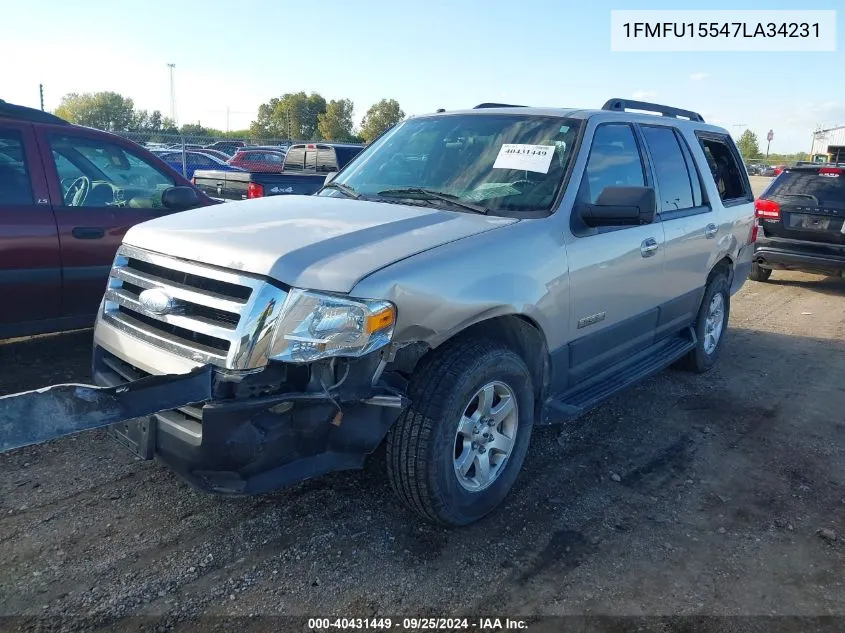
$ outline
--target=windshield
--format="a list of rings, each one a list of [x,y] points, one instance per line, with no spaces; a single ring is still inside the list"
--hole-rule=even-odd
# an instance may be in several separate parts
[[[580,128],[580,121],[558,117],[491,114],[463,114],[411,119],[399,124],[351,162],[332,182],[345,185],[365,197],[397,200],[390,190],[423,189],[453,196],[457,199],[484,207],[489,212],[550,210],[563,180]],[[323,190],[319,195],[341,197],[343,193],[336,188]]]

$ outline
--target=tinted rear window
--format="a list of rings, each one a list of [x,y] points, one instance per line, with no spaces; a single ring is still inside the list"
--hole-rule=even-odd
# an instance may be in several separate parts
[[[337,158],[338,167],[342,168],[354,158],[357,154],[361,152],[363,148],[355,147],[336,147],[335,151]]]
[[[286,155],[284,165],[284,170],[289,171],[300,171],[304,169],[305,159],[305,147],[291,147]]]
[[[784,172],[774,181],[771,188],[766,194],[766,198],[779,200],[784,203],[809,205],[845,209],[845,170],[842,174],[821,175],[815,170],[796,170]]]

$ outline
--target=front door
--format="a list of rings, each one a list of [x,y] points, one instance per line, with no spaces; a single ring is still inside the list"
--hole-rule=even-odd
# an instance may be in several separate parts
[[[665,238],[662,224],[657,221],[647,225],[589,230],[575,237],[567,246],[570,269],[570,333],[568,385],[572,387],[647,347],[653,342],[658,319],[659,307],[668,297],[663,283]],[[595,203],[604,187],[617,185],[642,186],[651,184],[644,168],[641,150],[633,128],[626,123],[604,123],[595,129],[585,173],[579,187],[579,201]]]
[[[55,320],[59,315],[61,292],[61,265],[59,244],[56,225],[31,125],[26,123],[3,122],[0,126],[0,294],[2,301],[0,308],[0,338],[45,331],[55,328]]]
[[[108,274],[117,250],[126,232],[131,226],[167,213],[161,203],[162,192],[175,184],[174,179],[154,166],[129,146],[112,140],[104,135],[92,135],[77,130],[59,130],[55,128],[41,136],[39,141],[44,151],[49,184],[55,210],[63,263],[63,287],[61,312],[63,316],[94,315],[105,291]]]

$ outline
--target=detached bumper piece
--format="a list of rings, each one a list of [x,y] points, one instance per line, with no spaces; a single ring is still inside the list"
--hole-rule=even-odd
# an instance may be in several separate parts
[[[187,374],[179,375],[149,376],[130,383],[106,387],[77,384],[62,384],[31,391],[0,397],[0,452],[48,441],[56,438],[152,415],[161,411],[209,400],[212,394],[212,367],[203,366]]]

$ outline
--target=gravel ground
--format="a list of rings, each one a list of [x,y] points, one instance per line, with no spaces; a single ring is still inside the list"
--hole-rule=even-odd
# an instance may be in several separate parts
[[[267,496],[236,499],[217,498],[192,490],[158,462],[138,462],[100,431],[0,455],[0,615],[122,616],[151,614],[173,624],[198,615],[452,615],[478,613],[512,617],[544,614],[675,615],[679,614],[845,616],[845,382],[845,279],[776,272],[769,283],[750,283],[734,298],[729,328],[717,367],[704,377],[669,369],[605,404],[570,426],[537,429],[522,477],[501,510],[476,525],[453,531],[422,525],[394,500],[377,456],[364,471],[331,475]],[[0,395],[63,381],[87,381],[90,331],[0,346]]]

